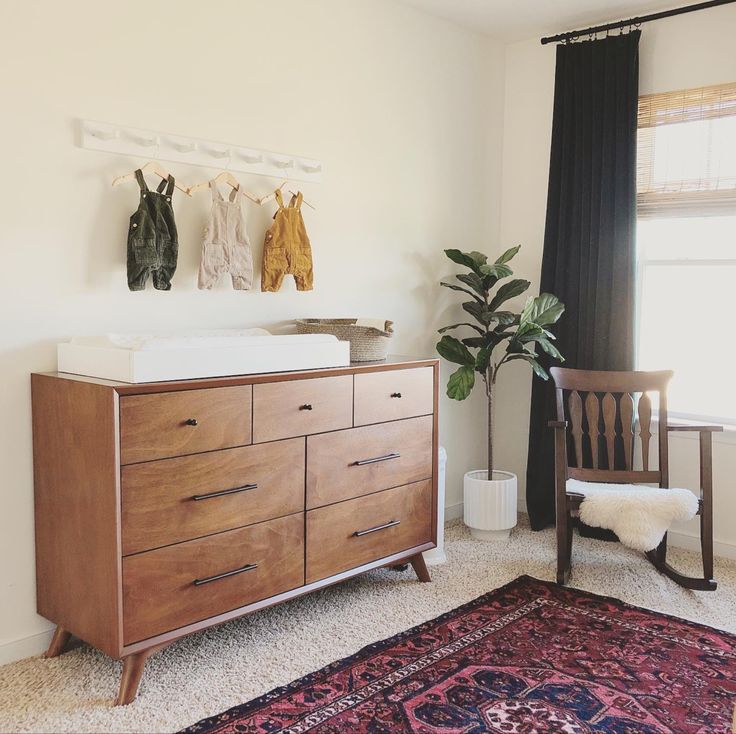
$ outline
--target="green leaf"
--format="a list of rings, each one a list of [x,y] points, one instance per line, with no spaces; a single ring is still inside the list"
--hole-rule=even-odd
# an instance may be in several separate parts
[[[475,330],[476,331],[481,334],[485,333],[481,328],[476,325],[467,322],[463,322],[443,327],[438,330],[438,333],[443,333],[450,330],[461,327],[465,326]]]
[[[496,312],[489,312],[492,317],[491,321],[497,321],[499,325],[507,326],[512,324],[516,321],[517,317],[514,313],[507,311],[494,311]]]
[[[506,301],[519,295],[526,291],[530,285],[529,281],[521,279],[515,279],[500,287],[496,295],[489,305],[490,310],[494,311],[502,304]]]
[[[463,365],[469,365],[471,366],[475,364],[475,359],[464,344],[455,338],[446,335],[437,343],[436,347],[439,354],[448,361]]]
[[[546,381],[550,378],[547,373],[537,361],[534,355],[526,354],[514,354],[506,358],[507,363],[514,360],[523,360],[528,362],[532,367],[535,374]]]
[[[545,337],[545,331],[543,328],[532,322],[522,323],[516,333],[515,338],[519,340],[521,343],[525,343],[536,340],[541,337]]]
[[[468,286],[482,297],[486,295],[486,291],[484,288],[483,279],[475,273],[469,273],[467,274],[457,274],[455,277],[461,282]]]
[[[461,401],[467,398],[472,390],[475,382],[475,376],[473,367],[467,366],[461,366],[449,377],[447,388],[447,395],[452,399]]]
[[[556,296],[548,293],[543,293],[536,297],[528,300],[522,312],[522,322],[526,321],[530,321],[541,326],[545,326],[557,322],[564,311],[565,307]]]
[[[506,350],[508,354],[521,353],[525,352],[524,344],[517,339],[515,335],[514,335],[507,345]]]
[[[480,267],[481,274],[492,281],[489,287],[486,281],[484,284],[486,288],[491,287],[500,279],[508,277],[514,273],[508,265],[501,263],[497,263],[492,265],[484,265]]]
[[[533,322],[532,316],[535,308],[534,297],[528,297],[522,310],[520,316],[520,322],[523,323]]]
[[[476,356],[475,369],[478,373],[483,374],[487,372],[494,346],[486,346],[480,349]]]
[[[487,260],[487,256],[475,251],[469,253],[465,253],[457,249],[446,249],[444,252],[449,259],[456,263],[467,267],[477,274],[481,276],[480,267],[486,264]]]
[[[485,336],[478,337],[471,337],[465,338],[461,340],[463,344],[470,348],[481,348],[486,346],[487,340]]]
[[[536,339],[536,343],[551,357],[564,363],[564,358],[558,349],[545,337],[541,337]]]
[[[462,292],[470,296],[483,305],[484,301],[480,297],[471,291],[467,289],[457,285],[449,283],[442,281],[444,282],[440,282],[441,286],[448,288],[452,290]]]
[[[486,308],[484,304],[476,301],[469,302],[462,303],[462,308],[471,315],[478,321],[486,327],[490,322],[488,318],[489,311]]]
[[[520,251],[521,245],[516,246],[511,248],[504,252],[495,262],[497,264],[504,264],[508,262]]]

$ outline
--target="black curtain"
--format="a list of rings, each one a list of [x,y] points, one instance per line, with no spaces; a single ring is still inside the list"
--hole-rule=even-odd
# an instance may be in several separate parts
[[[636,143],[638,95],[638,50],[640,30],[603,39],[557,46],[554,107],[546,223],[540,291],[556,294],[567,308],[555,330],[559,348],[566,360],[564,366],[583,369],[633,370],[634,360],[635,225],[636,219]],[[527,506],[532,527],[535,531],[555,523],[553,432],[545,426],[555,413],[553,385],[537,379],[533,381],[527,475]]]

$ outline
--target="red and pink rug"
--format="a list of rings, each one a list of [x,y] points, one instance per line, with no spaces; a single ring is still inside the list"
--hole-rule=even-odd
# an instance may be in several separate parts
[[[729,734],[736,695],[736,636],[701,625],[627,605],[622,602],[522,576],[510,584],[420,626],[370,646],[353,655],[253,701],[191,726],[185,732],[200,734],[391,734],[407,732],[422,734],[594,734]]]

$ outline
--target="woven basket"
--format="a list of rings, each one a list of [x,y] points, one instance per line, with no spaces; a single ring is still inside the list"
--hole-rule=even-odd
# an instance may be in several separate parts
[[[386,321],[383,330],[376,328],[356,325],[357,319],[302,319],[296,321],[297,332],[301,334],[331,334],[342,340],[350,341],[350,353],[351,361],[358,362],[386,360],[391,336],[393,335],[393,321]]]

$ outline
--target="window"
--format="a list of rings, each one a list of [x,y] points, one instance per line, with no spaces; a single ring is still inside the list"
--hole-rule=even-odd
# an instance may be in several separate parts
[[[637,180],[638,220],[637,236],[638,266],[637,365],[639,369],[672,369],[676,372],[669,391],[669,410],[678,417],[736,423],[736,328],[733,321],[736,314],[736,84],[731,84],[641,97],[639,103],[639,124]]]

